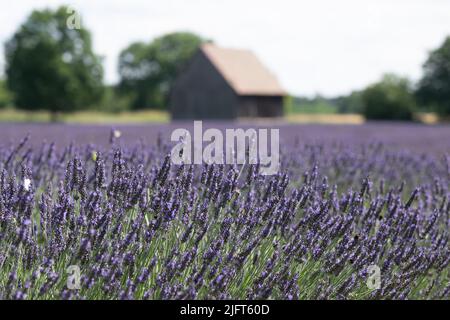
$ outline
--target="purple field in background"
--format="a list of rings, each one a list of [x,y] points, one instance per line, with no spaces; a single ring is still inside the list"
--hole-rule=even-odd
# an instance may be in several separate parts
[[[420,153],[431,153],[438,155],[450,152],[450,125],[430,126],[417,124],[395,123],[370,123],[363,125],[346,125],[282,124],[273,126],[222,122],[204,122],[204,128],[213,127],[221,129],[232,128],[267,127],[280,128],[281,147],[294,143],[342,143],[349,146],[377,142],[383,143],[387,148],[402,149]],[[153,143],[160,132],[168,144],[173,128],[186,128],[192,131],[193,122],[175,122],[170,124],[124,125],[86,125],[64,124],[0,124],[1,145],[17,142],[28,133],[32,134],[30,141],[33,145],[40,145],[43,141],[54,142],[61,148],[71,142],[78,144],[91,143],[102,145],[108,144],[111,127],[122,131],[121,143],[135,143],[141,139],[146,143]]]

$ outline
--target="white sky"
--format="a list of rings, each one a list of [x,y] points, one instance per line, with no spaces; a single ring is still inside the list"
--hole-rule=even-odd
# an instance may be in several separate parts
[[[441,44],[446,35],[450,35],[450,0],[271,0],[100,0],[61,1],[57,0],[19,0],[3,4],[0,13],[0,39],[2,43],[8,39],[33,8],[56,7],[61,4],[71,5],[81,13],[83,25],[92,31],[95,51],[104,57],[105,77],[108,84],[118,81],[117,58],[120,51],[133,41],[147,41],[166,32],[179,31],[192,31],[211,39],[221,46],[252,49],[277,76],[281,82],[291,93],[301,95],[312,95],[319,93],[329,96],[347,93],[377,80],[386,72],[394,72],[417,80],[421,74],[421,66],[427,57],[427,52]],[[4,59],[1,55],[0,64],[3,69]]]

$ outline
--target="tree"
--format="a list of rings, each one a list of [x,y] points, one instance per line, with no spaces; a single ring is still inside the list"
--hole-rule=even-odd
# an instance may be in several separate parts
[[[381,81],[368,87],[362,92],[361,101],[364,115],[367,119],[380,120],[411,120],[413,116],[413,112],[415,108],[415,100],[412,91],[410,82],[406,79],[390,74],[389,75],[385,75]]]
[[[10,106],[12,103],[12,96],[8,89],[6,87],[5,81],[1,79],[0,80],[0,108],[2,108]]]
[[[430,105],[436,109],[441,115],[450,115],[450,36],[448,36],[439,48],[431,52],[423,67],[424,74],[418,85],[417,96],[419,101],[424,104]]]
[[[132,107],[135,109],[148,107],[157,108],[164,108],[167,104],[168,94],[171,86],[181,68],[191,59],[193,55],[204,40],[198,36],[194,34],[186,32],[178,32],[165,35],[156,39],[152,42],[148,44],[141,42],[134,43],[121,52],[119,59],[119,69],[120,79],[119,88],[121,92],[132,96]]]
[[[88,30],[82,27],[78,28],[70,28],[67,22],[71,15],[71,11],[66,7],[61,7],[54,11],[47,9],[33,12],[5,45],[7,85],[14,94],[15,105],[20,108],[29,110],[44,109],[49,110],[54,114],[64,111],[68,112],[88,107],[97,102],[101,99],[103,89],[102,84],[103,71],[99,57],[93,53],[90,34]]]
[[[114,113],[118,113],[128,111],[131,104],[130,100],[130,96],[119,94],[117,86],[113,85],[106,85],[104,88],[103,100],[98,104],[96,109],[102,112]]]
[[[331,100],[336,105],[339,113],[350,114],[352,113],[361,114],[363,109],[362,100],[362,92],[360,91],[352,91],[349,95],[337,97],[337,98]]]

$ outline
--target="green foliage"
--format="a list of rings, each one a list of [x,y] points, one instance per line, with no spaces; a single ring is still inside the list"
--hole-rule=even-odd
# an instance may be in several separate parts
[[[368,119],[377,120],[411,120],[412,118],[415,107],[415,101],[409,81],[391,74],[389,75],[385,75],[381,81],[366,88],[361,95],[364,116]]]
[[[304,97],[296,97],[292,98],[291,106],[290,109],[292,113],[316,114],[333,114],[337,112],[337,107],[329,100],[321,96],[317,96],[311,99]]]
[[[12,105],[12,102],[13,98],[11,92],[6,88],[6,84],[5,81],[1,80],[0,81],[0,108],[4,108]]]
[[[285,95],[283,98],[283,106],[284,114],[287,115],[293,113],[294,103],[293,105],[294,97],[290,95]]]
[[[313,98],[299,97],[289,97],[284,101],[285,111],[286,114],[337,114],[335,113],[344,114],[358,114],[362,113],[362,93],[359,91],[355,91],[347,96],[341,96],[333,98],[326,98],[319,95]]]
[[[82,27],[78,29],[72,29],[67,26],[67,20],[72,14],[67,7],[61,7],[54,11],[47,9],[39,11],[35,10],[19,28],[10,40],[5,44],[7,83],[15,98],[15,105],[20,108],[30,110],[45,109],[54,113],[63,111],[68,112],[88,107],[101,99],[103,89],[102,84],[103,71],[100,58],[93,53],[90,32]]]
[[[450,36],[448,36],[439,48],[431,52],[423,67],[424,74],[419,84],[417,92],[417,97],[421,103],[432,106],[436,111],[442,115],[450,115]]]
[[[191,59],[193,55],[204,40],[198,36],[194,34],[186,32],[178,32],[165,35],[156,39],[152,42],[148,44],[141,42],[134,43],[121,52],[119,59],[119,72],[121,80],[119,86],[121,92],[131,97],[132,101],[132,108],[136,109],[148,107],[155,108],[166,108],[169,91],[172,84],[181,68]]]
[[[351,95],[338,97],[332,100],[333,103],[336,104],[339,113],[350,114],[360,114],[364,111],[363,110],[362,91],[354,91],[349,94]]]
[[[104,90],[104,94],[98,108],[96,108],[97,111],[106,112],[117,113],[125,111],[128,111],[131,104],[131,99],[130,95],[124,94],[120,94],[116,86],[105,86]]]

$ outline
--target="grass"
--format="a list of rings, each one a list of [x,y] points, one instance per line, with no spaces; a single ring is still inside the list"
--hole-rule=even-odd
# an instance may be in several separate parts
[[[286,118],[288,122],[293,123],[309,123],[330,124],[362,124],[366,121],[363,116],[356,114],[302,114],[299,113],[295,114],[289,114]]]
[[[110,113],[95,111],[84,111],[67,114],[63,114],[59,116],[59,121],[66,123],[97,124],[120,123],[166,123],[170,121],[170,117],[169,112],[157,110],[146,110],[144,111],[114,113]],[[292,123],[319,123],[342,124],[359,124],[365,122],[362,116],[354,114],[316,113],[294,113],[286,115],[285,120]],[[43,123],[51,121],[51,114],[47,111],[36,111],[30,112],[13,109],[0,109],[0,123],[11,122],[15,123],[28,122],[32,122]]]
[[[334,114],[338,113],[337,107],[334,106],[330,104],[324,102],[322,103],[314,103],[308,104],[294,105],[292,106],[292,110],[291,112],[295,114]]]
[[[436,124],[442,121],[444,121],[444,119],[439,119],[439,117],[436,113],[430,112],[417,112],[414,116],[414,120],[427,124]]]
[[[166,123],[170,122],[170,115],[167,111],[157,110],[143,110],[143,111],[111,113],[96,111],[83,111],[63,114],[59,116],[59,121],[66,123],[95,124],[103,124],[148,123]],[[308,123],[331,124],[363,124],[365,121],[364,117],[358,114],[338,114],[335,110],[331,110],[320,108],[315,111],[308,109],[302,109],[302,111],[290,112],[285,116],[284,120],[290,123]],[[51,114],[47,111],[32,111],[34,112],[23,111],[11,108],[0,109],[0,123],[10,122],[14,123],[31,122],[43,123],[47,122],[51,122]],[[416,113],[414,120],[428,124],[435,124],[441,122],[435,113]],[[259,119],[265,122],[273,122],[273,119]]]
[[[169,113],[165,111],[155,110],[145,110],[145,111],[113,113],[109,113],[94,111],[83,111],[59,115],[59,121],[66,123],[82,123],[91,124],[95,123],[99,124],[118,123],[167,123],[170,119]],[[47,111],[35,111],[31,112],[12,109],[2,109],[0,112],[0,122],[51,122],[51,114]]]

